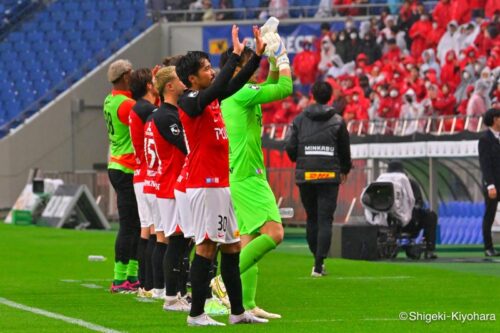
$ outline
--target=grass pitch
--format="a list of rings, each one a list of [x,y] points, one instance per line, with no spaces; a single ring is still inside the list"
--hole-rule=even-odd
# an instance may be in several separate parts
[[[187,328],[185,314],[163,312],[160,302],[140,302],[134,295],[111,295],[108,290],[112,276],[115,232],[61,230],[29,226],[25,227],[0,224],[0,332],[89,332],[93,330],[41,314],[32,313],[34,308],[96,325],[111,332],[187,332],[191,331],[222,332],[376,332],[500,332],[500,263],[466,259],[474,257],[482,258],[482,253],[478,247],[467,248],[465,253],[453,248],[440,248],[438,252],[441,258],[462,257],[464,262],[443,259],[437,262],[411,262],[401,259],[395,262],[371,262],[330,259],[326,262],[329,275],[319,279],[310,278],[312,262],[303,239],[296,236],[288,239],[259,264],[260,273],[257,303],[263,308],[282,314],[283,318],[264,325],[231,326],[220,328]],[[463,321],[452,318],[452,314],[495,314],[496,321]],[[421,320],[399,320],[402,311],[411,316],[412,311],[426,317]],[[106,262],[88,262],[87,257],[94,254],[108,257]],[[5,305],[10,302],[28,307],[29,311]],[[441,317],[427,324],[424,319],[434,314]],[[216,317],[226,322],[226,317]]]

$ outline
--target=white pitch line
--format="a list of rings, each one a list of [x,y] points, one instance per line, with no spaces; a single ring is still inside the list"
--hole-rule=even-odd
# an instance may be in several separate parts
[[[372,280],[399,279],[409,279],[413,277],[409,276],[378,276],[380,277],[372,276],[355,276],[351,277],[334,277],[334,279],[341,280]]]
[[[0,303],[10,307],[29,312],[43,316],[63,321],[67,323],[80,326],[88,329],[93,331],[107,333],[122,333],[122,332],[108,328],[79,319],[65,316],[63,315],[51,312],[41,309],[28,306],[18,303],[9,300],[4,298],[0,297]]]
[[[294,323],[312,323],[333,322],[342,322],[363,321],[400,321],[400,319],[388,318],[361,318],[357,319],[323,319],[303,320],[284,320],[279,322]]]
[[[347,277],[332,277],[328,279],[339,280],[358,280],[362,281],[383,280],[393,280],[406,279],[410,279],[414,277],[408,276],[382,276],[378,277],[374,276],[354,276],[350,277],[346,276]],[[323,280],[323,278],[300,277],[299,277],[298,279],[316,280],[319,281]]]

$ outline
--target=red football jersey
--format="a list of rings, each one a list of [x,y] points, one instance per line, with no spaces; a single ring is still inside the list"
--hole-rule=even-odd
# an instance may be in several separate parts
[[[154,127],[152,127],[153,133],[159,165],[158,172],[156,176],[156,182],[158,186],[156,196],[160,198],[174,199],[174,187],[184,164],[186,154],[187,154],[184,138],[182,125],[180,122],[177,107],[167,103],[163,103],[153,116]]]
[[[198,91],[187,91],[178,102],[181,108],[179,114],[185,133],[187,146],[189,151],[189,165],[188,169],[189,175],[185,188],[217,188],[229,186],[229,163],[228,140],[226,130],[218,100],[216,99],[206,106],[199,115],[192,117],[187,110],[199,108],[198,97]]]
[[[174,188],[175,190],[183,192],[186,192],[186,186],[188,175],[188,171],[189,161],[187,157],[186,156],[184,164],[182,168],[181,172],[178,177]]]
[[[158,170],[159,165],[156,146],[154,138],[155,125],[153,121],[153,116],[155,112],[153,112],[148,118],[145,125],[144,130],[144,155],[147,167],[146,173],[144,181],[143,193],[152,194],[156,194],[158,187],[156,181],[156,177]]]
[[[207,88],[200,91],[192,90],[186,90],[178,101],[180,110],[179,115],[185,133],[189,162],[186,188],[221,188],[229,186],[229,164],[228,141],[225,124],[223,120],[219,102],[240,90],[249,80],[259,66],[261,57],[254,54],[243,68],[233,78],[233,73],[240,59],[238,55],[232,53],[211,85]]]
[[[143,99],[139,99],[133,107],[129,115],[129,126],[131,138],[135,153],[136,164],[133,181],[135,183],[143,182],[147,171],[147,165],[144,156],[144,126],[148,118],[156,108],[156,106]]]

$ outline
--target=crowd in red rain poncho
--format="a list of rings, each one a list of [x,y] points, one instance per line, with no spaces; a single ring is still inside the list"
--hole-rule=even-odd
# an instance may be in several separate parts
[[[417,0],[408,0],[403,2],[398,15],[390,15],[388,10],[383,10],[379,17],[371,17],[368,21],[357,22],[348,15],[345,20],[345,30],[332,32],[328,23],[321,24],[321,35],[314,40],[302,43],[303,50],[296,54],[292,64],[295,80],[294,96],[263,106],[263,123],[290,123],[312,101],[308,92],[311,84],[318,80],[323,80],[331,84],[333,91],[331,103],[340,98],[345,101],[343,116],[346,121],[357,120],[370,120],[396,118],[408,120],[407,135],[419,130],[417,122],[411,126],[411,120],[427,116],[480,115],[492,107],[500,107],[500,0],[441,0],[429,13]],[[454,123],[455,130],[464,129],[464,122]],[[261,79],[268,74],[261,70]],[[445,128],[449,128],[451,123],[445,123]],[[267,68],[267,64],[263,64],[262,69]]]

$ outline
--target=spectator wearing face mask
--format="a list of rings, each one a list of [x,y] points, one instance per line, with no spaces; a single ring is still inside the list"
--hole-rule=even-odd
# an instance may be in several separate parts
[[[455,113],[456,98],[454,96],[451,92],[447,84],[446,83],[442,85],[440,93],[437,88],[431,91],[429,95],[431,100],[432,106],[437,115],[442,116],[449,117],[454,115]],[[448,118],[444,120],[444,131],[450,131],[452,124],[452,118]]]
[[[420,16],[420,20],[413,24],[409,32],[409,36],[412,40],[411,47],[411,55],[415,58],[419,58],[422,53],[427,47],[427,41],[432,30],[432,24],[429,20],[428,14],[424,14]]]
[[[476,48],[473,46],[469,46],[469,47],[461,51],[460,55],[459,64],[460,68],[463,69],[469,66],[473,67],[475,62],[476,62],[478,56],[478,52]]]
[[[455,52],[455,56],[459,54],[458,36],[459,36],[458,30],[458,26],[456,21],[452,21],[448,24],[446,33],[442,36],[438,44],[437,49],[437,55],[439,60],[441,64],[444,64],[448,53],[451,49]]]
[[[336,52],[340,57],[344,63],[348,61],[345,60],[348,58],[349,48],[349,38],[345,31],[341,31],[338,35],[337,39],[334,44],[336,49]]]
[[[374,35],[370,32],[366,34],[365,34],[360,42],[360,46],[359,51],[367,56],[367,64],[371,65],[372,64],[377,60],[381,58],[382,54],[380,46],[376,43],[376,39]]]
[[[374,87],[377,85],[381,84],[385,79],[385,75],[381,72],[382,67],[382,63],[380,61],[376,61],[373,65],[369,74],[368,73],[369,82],[370,86]]]
[[[329,69],[333,66],[333,62],[336,55],[336,51],[334,46],[329,35],[324,35],[321,41],[320,46],[320,61],[318,65],[318,69],[321,75],[326,75]]]
[[[327,37],[332,43],[333,41],[332,37],[333,38],[335,38],[335,33],[330,30],[331,28],[329,23],[323,22],[325,23],[321,23],[320,28],[320,36],[314,39],[313,43],[313,47],[318,53],[318,55],[321,51],[323,42]]]
[[[440,72],[441,70],[439,65],[436,60],[435,53],[433,49],[426,49],[422,54],[423,63],[421,67],[420,68],[420,72],[421,74],[425,74],[428,70],[433,69],[438,77],[440,76]]]
[[[299,82],[299,89],[302,94],[308,96],[311,86],[316,80],[318,72],[318,65],[320,60],[318,54],[311,49],[312,44],[309,40],[304,40],[302,44],[303,50],[297,53],[293,61],[293,70]]]
[[[466,115],[470,117],[475,117],[469,120],[468,130],[473,131],[477,131],[478,121],[478,117],[483,115],[491,106],[491,101],[489,95],[490,83],[485,80],[479,80],[475,86],[474,92],[471,97],[469,101],[467,106]]]
[[[469,22],[468,24],[463,25],[459,27],[459,35],[457,39],[459,50],[464,50],[470,47],[470,46],[474,47],[474,42],[480,32],[480,26],[473,22]]]
[[[401,109],[401,100],[398,89],[395,87],[390,87],[388,95],[386,93],[382,93],[384,90],[381,91],[380,98],[380,104],[378,112],[378,116],[382,118],[399,118]]]
[[[409,75],[406,79],[406,83],[409,88],[412,89],[415,94],[417,101],[421,100],[425,97],[426,93],[426,89],[424,81],[420,76],[418,67],[414,66],[410,67],[410,71]]]
[[[458,102],[461,102],[465,97],[466,99],[466,90],[468,86],[474,86],[474,82],[476,81],[476,77],[474,76],[472,66],[468,66],[462,70],[461,73],[461,81],[455,93],[455,96]]]
[[[368,120],[368,110],[370,106],[369,100],[364,97],[363,90],[357,86],[346,92],[346,99],[347,103],[343,113],[343,117],[346,122],[353,120],[361,121],[362,120]]]
[[[399,93],[399,94],[403,94],[408,88],[404,75],[403,71],[401,68],[397,67],[392,71],[392,77],[390,81],[390,85],[397,88]]]
[[[443,64],[441,70],[440,81],[449,85],[451,91],[455,91],[459,85],[461,80],[460,75],[460,69],[454,50],[449,50],[446,55],[445,60],[441,63]]]
[[[401,108],[401,112],[400,117],[401,120],[406,120],[406,125],[403,131],[403,135],[409,135],[413,134],[419,130],[419,123],[418,119],[423,116],[424,109],[422,105],[418,102],[414,89],[408,89],[405,93],[403,97],[403,104]]]

